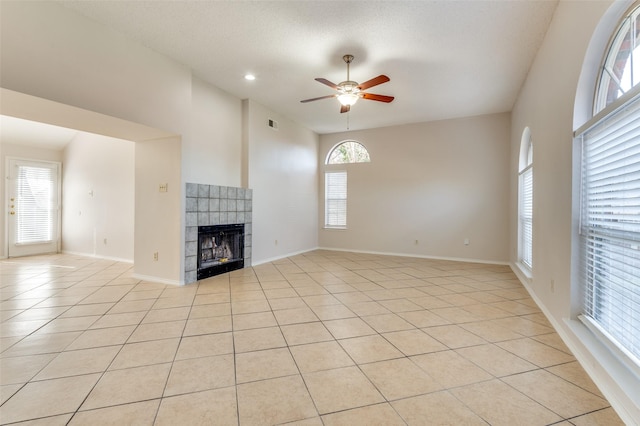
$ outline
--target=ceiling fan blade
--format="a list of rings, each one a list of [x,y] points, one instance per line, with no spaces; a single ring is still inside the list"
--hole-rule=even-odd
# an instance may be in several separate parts
[[[385,75],[380,75],[363,83],[358,86],[358,88],[362,91],[374,86],[390,81],[390,78]]]
[[[315,80],[332,88],[337,90],[339,88],[338,85],[337,85],[330,81],[323,78],[315,78]]]
[[[313,98],[299,101],[302,103],[305,103],[319,100],[323,99],[334,98],[338,96],[337,94],[333,94],[335,95],[330,95]]]
[[[393,101],[394,97],[390,96],[374,94],[366,93],[362,93],[361,95],[363,99],[373,100],[381,102],[389,103]]]
[[[340,113],[342,113],[349,112],[350,110],[350,105],[341,105]]]

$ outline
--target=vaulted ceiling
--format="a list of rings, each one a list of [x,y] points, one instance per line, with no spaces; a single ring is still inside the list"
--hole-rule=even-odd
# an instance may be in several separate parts
[[[87,17],[191,68],[197,77],[241,99],[249,98],[321,134],[510,111],[549,26],[558,0],[498,0],[324,1],[146,0],[58,0],[62,6]],[[346,66],[342,58],[346,53],[354,55],[350,78],[360,83],[383,73],[392,80],[366,90],[372,93],[395,96],[390,104],[360,99],[349,113],[341,114],[338,101],[331,98],[303,104],[300,100],[334,94],[334,90],[313,80],[319,76],[337,84],[346,79]],[[3,133],[12,132],[13,140],[30,139],[28,126],[14,120],[2,119]],[[256,76],[254,82],[243,79],[248,72]],[[69,133],[61,132],[61,139],[69,139]]]
[[[132,39],[191,68],[198,77],[242,99],[249,98],[321,134],[351,130],[510,111],[549,25],[558,0],[322,1],[162,1],[129,0],[109,1],[62,0],[64,6],[125,34]],[[356,56],[351,68],[351,79],[361,83],[380,74],[388,75],[392,80],[367,91],[396,97],[391,104],[360,99],[348,114],[340,114],[338,101],[332,98],[303,104],[299,100],[333,94],[333,89],[313,80],[318,76],[336,83],[346,80],[346,66],[342,59],[344,53]],[[250,82],[243,78],[248,72],[257,78]]]

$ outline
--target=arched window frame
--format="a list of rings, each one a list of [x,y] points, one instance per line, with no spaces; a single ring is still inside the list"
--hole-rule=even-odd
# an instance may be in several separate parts
[[[533,146],[530,128],[526,127],[523,132],[521,139],[518,182],[518,263],[527,275],[531,276],[533,265]]]
[[[608,46],[603,60],[597,85],[593,108],[593,114],[597,114],[640,85],[640,2],[635,2],[621,20]]]
[[[366,147],[360,142],[353,140],[345,140],[335,145],[329,152],[326,157],[325,164],[344,164],[363,163],[370,162],[370,156]]]

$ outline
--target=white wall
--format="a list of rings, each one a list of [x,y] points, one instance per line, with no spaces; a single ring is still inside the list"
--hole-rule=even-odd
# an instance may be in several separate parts
[[[628,422],[640,420],[640,379],[619,369],[614,359],[595,344],[573,315],[572,306],[578,306],[580,301],[572,298],[572,280],[572,232],[577,225],[576,215],[572,213],[572,206],[578,202],[578,177],[572,173],[573,164],[579,164],[573,157],[574,103],[576,96],[590,104],[594,87],[581,87],[581,92],[576,93],[583,63],[596,74],[604,51],[597,52],[585,62],[585,54],[596,27],[613,2],[607,1],[578,2],[561,0],[548,32],[512,112],[510,179],[511,183],[510,214],[511,221],[510,258],[516,272],[517,250],[517,174],[520,140],[524,127],[530,127],[533,144],[534,194],[533,245],[533,279],[528,286],[534,297],[616,410]],[[622,1],[613,5],[622,13],[626,7]],[[581,106],[574,112],[583,118],[585,107]],[[605,40],[616,28],[614,19]]]
[[[347,230],[322,229],[324,223],[323,212],[319,220],[320,234],[319,238],[320,246],[326,248],[506,263],[508,259],[509,114],[499,114],[325,135],[321,136],[319,156],[322,170],[345,169],[348,174],[348,205]],[[354,164],[343,166],[325,166],[324,162],[329,151],[338,143],[350,139],[356,140],[364,145],[370,153],[372,163]],[[321,177],[320,212],[324,211],[324,183]],[[471,244],[463,245],[467,237]]]
[[[0,176],[4,177],[2,184],[0,184],[0,198],[1,202],[0,209],[0,258],[4,258],[7,256],[6,219],[6,192],[7,172],[6,167],[7,157],[57,162],[62,162],[63,154],[61,150],[53,150],[13,144],[11,140],[6,139],[6,135],[0,131]]]
[[[180,163],[181,153],[181,144],[179,138],[167,138],[135,143],[135,167],[136,171],[135,188],[135,222],[134,273],[141,278],[173,284],[184,282],[182,265],[183,249],[182,228],[179,227],[183,213],[182,203],[183,195],[179,168],[174,167],[176,160]],[[167,184],[167,192],[160,192],[160,184]],[[157,251],[158,259],[153,258]]]
[[[133,262],[134,234],[135,142],[84,133],[80,133],[65,147],[62,172],[62,251]]]
[[[246,142],[246,153],[248,165],[248,187],[253,189],[253,249],[252,261],[254,265],[291,254],[310,250],[318,246],[317,234],[318,202],[318,136],[311,131],[279,115],[252,101],[244,101]],[[269,119],[278,121],[278,131],[267,126]]]
[[[193,81],[191,114],[188,134],[183,135],[183,164],[188,166],[183,169],[183,181],[186,182],[241,187],[241,173],[242,105],[241,100],[194,77]]]

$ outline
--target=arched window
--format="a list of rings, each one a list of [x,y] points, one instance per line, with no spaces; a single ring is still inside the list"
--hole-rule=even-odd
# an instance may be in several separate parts
[[[640,84],[640,21],[640,2],[636,2],[623,19],[614,33],[606,53],[601,77],[594,101],[594,117],[576,133],[579,150],[581,193],[577,194],[581,202],[579,228],[576,232],[579,242],[577,283],[583,296],[582,321],[635,371],[640,372]]]
[[[325,228],[342,229],[346,229],[347,223],[347,172],[344,170],[332,170],[325,171]],[[370,162],[370,157],[366,148],[359,142],[352,140],[348,140],[340,143],[333,147],[329,152],[326,159],[326,165],[336,165],[354,163],[366,163]]]
[[[629,91],[640,82],[640,4],[636,4],[623,20],[619,26],[611,42],[603,63],[597,90],[596,100],[594,104],[594,113],[599,112]]]
[[[357,163],[370,162],[370,157],[366,148],[360,143],[356,141],[350,140],[349,141],[345,141],[338,144],[330,151],[327,157],[326,164],[338,164]]]
[[[523,132],[521,140],[519,168],[519,180],[518,195],[519,199],[518,212],[518,260],[521,266],[530,272],[533,264],[532,260],[533,219],[533,149],[530,130],[527,126]]]

